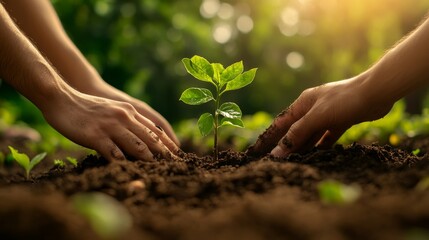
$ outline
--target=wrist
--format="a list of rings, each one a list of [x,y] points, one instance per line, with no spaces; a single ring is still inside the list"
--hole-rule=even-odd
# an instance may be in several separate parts
[[[371,116],[375,119],[381,118],[389,112],[395,102],[399,99],[397,94],[395,94],[393,88],[387,84],[380,80],[380,76],[374,71],[371,69],[353,78],[354,86],[352,87],[356,87],[358,95],[360,96],[360,101],[367,110],[370,116]]]

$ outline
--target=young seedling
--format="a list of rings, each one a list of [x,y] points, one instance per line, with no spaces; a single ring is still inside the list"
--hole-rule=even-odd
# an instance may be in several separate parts
[[[213,113],[203,113],[198,120],[198,125],[201,135],[206,136],[214,130],[214,157],[217,161],[219,151],[218,146],[218,129],[223,126],[244,127],[241,119],[242,115],[242,111],[236,103],[230,102],[221,103],[221,96],[226,92],[243,88],[252,82],[256,73],[256,68],[243,72],[243,65],[242,61],[233,64],[225,68],[219,63],[211,63],[201,56],[194,56],[191,58],[184,58],[182,61],[188,73],[198,80],[212,84],[215,88],[214,95],[209,89],[192,87],[185,90],[181,95],[180,100],[189,105],[198,105],[213,101],[214,103],[214,109]]]
[[[420,148],[418,148],[412,151],[412,153],[413,155],[418,156],[421,151]]]
[[[54,167],[59,168],[57,169],[62,169],[66,167],[64,166],[66,166],[64,161],[59,159],[56,159],[52,162],[54,163]]]
[[[22,167],[23,167],[26,173],[26,177],[28,181],[30,175],[30,171],[46,157],[46,152],[41,153],[32,158],[30,162],[30,160],[27,154],[23,153],[19,153],[18,150],[14,149],[13,147],[9,146],[9,148],[13,157],[18,164]]]
[[[76,158],[70,157],[66,157],[66,160],[75,167],[77,167],[78,163]]]

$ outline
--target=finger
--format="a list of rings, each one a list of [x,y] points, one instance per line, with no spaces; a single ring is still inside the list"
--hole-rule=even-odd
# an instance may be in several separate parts
[[[318,142],[316,145],[318,147],[325,149],[332,147],[343,134],[344,134],[345,130],[343,129],[337,129],[335,130],[330,130],[326,131],[326,132]]]
[[[104,141],[100,141],[98,145],[99,146],[89,147],[95,150],[103,157],[110,162],[120,160],[124,160],[126,159],[123,153],[115,143],[109,139],[110,140]]]
[[[180,143],[178,139],[171,126],[167,124],[163,124],[162,126],[160,125],[156,125],[156,126],[160,131],[164,131],[168,137],[176,146],[180,146]]]
[[[269,152],[277,145],[279,141],[288,131],[292,124],[302,117],[307,110],[300,104],[299,99],[288,108],[282,111],[274,120],[270,127],[266,129],[264,133],[259,136],[255,144],[248,148],[246,152],[247,154],[255,156],[260,156],[265,154]]]
[[[139,114],[136,114],[135,118],[142,124],[147,128],[151,130],[155,135],[157,135],[162,142],[172,153],[176,153],[179,151],[179,147],[169,138],[162,128],[158,127],[151,121],[145,117]]]
[[[132,132],[128,130],[124,130],[120,135],[117,135],[113,136],[113,140],[122,151],[131,156],[137,159],[139,159],[149,161],[154,160],[153,155],[153,154],[147,144],[147,142],[152,141],[156,141],[154,140],[149,140],[150,138],[141,139],[141,138],[137,136]]]
[[[316,114],[312,114],[312,110],[309,113],[296,122],[291,126],[286,134],[278,143],[278,145],[270,152],[275,156],[280,157],[284,157],[288,155],[293,152],[296,152],[304,150],[307,147],[315,144],[322,137],[324,132],[326,131],[324,127],[324,123],[322,119],[316,119]]]
[[[155,154],[159,154],[163,157],[169,160],[171,160],[173,155],[170,150],[166,147],[160,139],[160,137],[153,132],[148,128],[142,125],[140,127],[133,130],[134,134],[137,136],[146,143],[147,147],[151,150],[151,152]]]

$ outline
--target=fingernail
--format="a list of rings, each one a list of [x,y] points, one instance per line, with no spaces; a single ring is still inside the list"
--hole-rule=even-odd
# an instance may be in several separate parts
[[[272,155],[276,157],[280,157],[284,155],[285,154],[283,150],[280,146],[277,145],[271,152]]]

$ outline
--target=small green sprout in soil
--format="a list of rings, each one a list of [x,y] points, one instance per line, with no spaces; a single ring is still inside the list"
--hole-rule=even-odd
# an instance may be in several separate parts
[[[83,216],[87,219],[95,232],[103,239],[119,239],[122,234],[130,230],[133,224],[131,215],[128,211],[122,204],[112,197],[106,194],[99,192],[95,192],[91,193],[79,193],[72,196],[73,207]]]
[[[56,159],[52,162],[54,163],[54,167],[61,169],[65,168],[66,165],[64,161],[59,159]]]
[[[70,157],[66,157],[66,159],[69,163],[75,167],[77,167],[78,163],[76,158]]]
[[[326,204],[342,204],[351,203],[357,200],[361,194],[361,190],[359,186],[353,185],[346,185],[334,180],[327,180],[319,183],[318,186],[319,195],[322,202]]]
[[[243,61],[237,62],[225,68],[221,63],[211,63],[201,56],[194,56],[191,58],[184,58],[182,61],[188,73],[200,81],[207,82],[215,86],[215,90],[214,95],[209,89],[192,87],[185,90],[181,95],[180,100],[189,105],[198,105],[213,101],[214,103],[214,109],[213,113],[203,113],[198,120],[198,125],[201,135],[206,136],[214,130],[214,158],[217,160],[219,150],[218,147],[218,129],[223,126],[245,127],[241,119],[242,115],[242,111],[236,103],[230,102],[221,103],[221,97],[225,92],[240,89],[250,84],[254,79],[257,68],[244,72]]]
[[[418,154],[422,151],[418,148],[412,151],[412,153],[413,155],[418,156]]]
[[[424,191],[428,189],[429,189],[429,176],[422,178],[417,184],[415,187],[416,190],[420,191]]]
[[[27,154],[23,153],[19,153],[18,150],[14,149],[13,147],[9,146],[9,148],[13,157],[18,164],[22,167],[24,168],[26,175],[27,180],[29,179],[30,175],[30,171],[46,157],[46,152],[41,153],[32,158],[30,162],[30,160]]]

